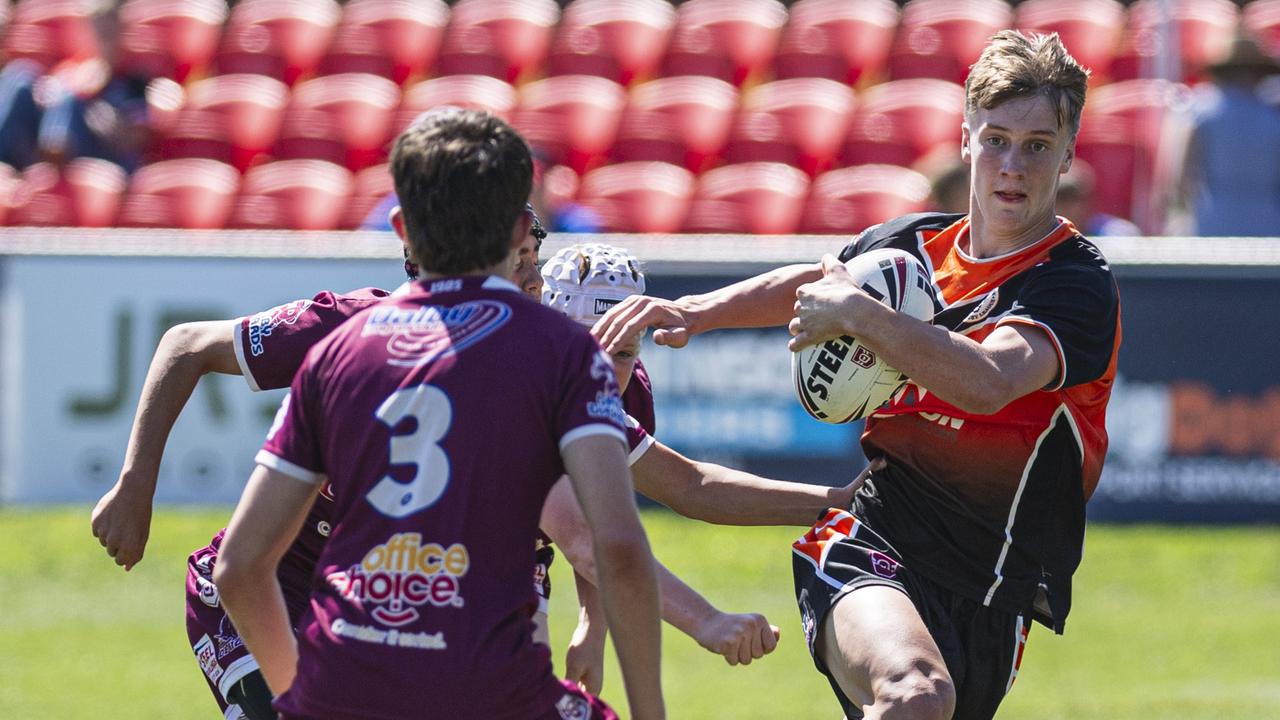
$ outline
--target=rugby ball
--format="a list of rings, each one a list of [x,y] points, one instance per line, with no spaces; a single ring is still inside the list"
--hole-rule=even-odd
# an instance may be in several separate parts
[[[841,336],[792,354],[793,383],[801,405],[810,416],[825,423],[840,424],[864,418],[886,402],[908,379],[880,360],[875,352],[850,336]],[[866,252],[848,260],[846,266],[863,291],[893,309],[924,321],[931,321],[940,306],[929,271],[912,254],[896,249],[880,249]]]

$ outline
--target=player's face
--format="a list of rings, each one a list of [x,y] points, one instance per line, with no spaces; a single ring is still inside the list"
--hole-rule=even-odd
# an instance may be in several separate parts
[[[962,156],[972,166],[971,208],[974,224],[999,246],[1009,249],[1037,240],[1047,234],[1056,223],[1054,209],[1059,176],[1069,168],[1074,153],[1074,138],[1067,129],[1058,127],[1055,108],[1047,97],[1037,95],[1011,100],[991,109],[980,108],[968,117],[962,129]]]
[[[541,301],[543,281],[539,268],[540,261],[539,256],[540,247],[542,241],[536,238],[531,233],[526,235],[517,252],[517,262],[511,279],[523,292],[534,300]]]
[[[619,386],[619,393],[625,392],[638,358],[640,347],[640,338],[636,337],[611,355],[613,365]]]

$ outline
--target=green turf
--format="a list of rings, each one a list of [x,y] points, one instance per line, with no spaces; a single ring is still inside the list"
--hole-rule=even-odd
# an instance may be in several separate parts
[[[1003,719],[1256,720],[1280,715],[1280,528],[1206,529],[1092,526],[1083,567],[1076,577],[1076,600],[1068,635],[1056,638],[1039,626],[1033,630],[1021,674],[999,717]],[[219,719],[186,641],[182,615],[184,558],[223,524],[230,511],[162,511],[157,514],[147,558],[128,575],[112,565],[88,531],[88,508],[51,511],[0,510],[0,717],[66,720],[112,718]],[[656,553],[673,569],[725,610],[763,612],[784,631],[778,652],[748,667],[731,668],[673,630],[664,637],[664,681],[671,718],[705,719],[839,718],[839,713],[822,678],[813,671],[804,649],[792,597],[788,543],[799,532],[788,529],[733,529],[704,526],[657,512],[645,514]],[[558,663],[573,622],[572,582],[562,561],[552,567],[556,591],[552,621]],[[605,696],[622,705],[620,678],[614,665],[607,670]]]

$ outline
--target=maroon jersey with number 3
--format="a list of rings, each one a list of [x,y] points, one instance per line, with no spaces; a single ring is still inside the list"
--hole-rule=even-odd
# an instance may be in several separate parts
[[[288,715],[340,718],[526,718],[548,712],[563,695],[563,687],[553,678],[548,650],[531,641],[531,615],[537,599],[528,581],[539,514],[547,492],[564,471],[559,451],[578,438],[604,434],[624,441],[624,418],[610,361],[581,326],[519,294],[514,285],[496,278],[453,278],[421,282],[409,292],[358,314],[310,350],[258,461],[298,480],[330,484],[333,526],[320,557],[308,609],[300,629],[298,677],[291,689],[277,700],[277,708]]]

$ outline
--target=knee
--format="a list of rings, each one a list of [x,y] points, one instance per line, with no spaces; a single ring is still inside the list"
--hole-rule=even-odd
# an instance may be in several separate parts
[[[951,720],[955,707],[955,690],[952,682],[945,670],[923,668],[887,682],[877,690],[875,704],[883,709],[879,716],[885,720]]]

